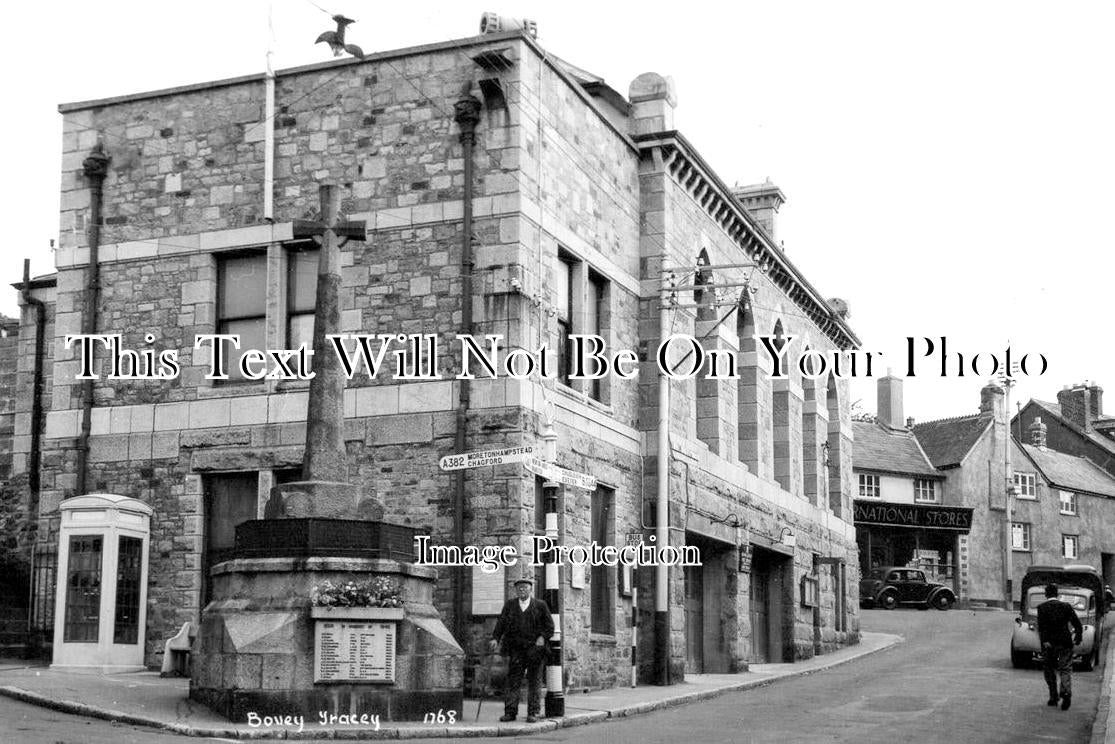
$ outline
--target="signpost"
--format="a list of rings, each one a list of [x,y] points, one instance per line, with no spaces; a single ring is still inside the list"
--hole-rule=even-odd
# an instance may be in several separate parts
[[[448,455],[440,459],[439,466],[442,471],[452,471],[512,463],[523,463],[528,470],[551,481],[588,490],[595,490],[597,483],[595,476],[566,469],[535,456],[535,447],[531,445],[477,452]]]
[[[532,472],[554,482],[589,490],[595,490],[597,482],[595,476],[565,469],[547,461],[534,457],[528,457],[523,462],[525,467]]]
[[[519,463],[533,456],[535,449],[531,444],[526,446],[507,448],[496,450],[449,455],[441,458],[439,462],[440,469],[444,471],[451,471],[511,463]]]

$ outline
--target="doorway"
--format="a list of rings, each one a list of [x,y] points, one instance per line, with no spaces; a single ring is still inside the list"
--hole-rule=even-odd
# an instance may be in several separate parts
[[[792,590],[792,581],[786,578],[787,566],[792,566],[792,559],[782,554],[753,546],[753,556],[751,568],[749,596],[751,627],[751,658],[753,662],[762,663],[782,662],[786,660],[786,640],[792,632],[793,596],[787,597],[787,592]],[[790,623],[787,628],[787,617]]]
[[[202,565],[202,608],[211,600],[210,569],[215,565],[231,558],[234,554],[236,526],[247,520],[256,519],[258,508],[258,472],[248,472],[217,474],[206,478],[204,499],[205,519],[205,541]]]
[[[686,651],[686,672],[700,674],[705,672],[704,653],[704,580],[702,566],[685,566],[684,571],[685,595],[684,613],[685,617]]]

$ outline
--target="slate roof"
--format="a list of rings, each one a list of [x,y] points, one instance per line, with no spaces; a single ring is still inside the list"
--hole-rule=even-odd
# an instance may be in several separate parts
[[[893,430],[874,422],[852,421],[855,440],[853,451],[853,467],[857,469],[942,478],[926,457],[914,436],[908,430]]]
[[[912,431],[934,467],[939,468],[946,468],[959,465],[992,421],[991,416],[972,415],[964,416],[920,423],[915,425]]]
[[[1064,417],[1059,404],[1034,399],[1030,401],[1074,431],[1080,436],[1098,445],[1107,451],[1115,455],[1115,441],[1102,434],[1091,432],[1087,432],[1078,425]],[[1105,431],[1109,429],[1109,421],[1115,421],[1111,416],[1101,416],[1097,421]]]
[[[1089,459],[1055,451],[1047,448],[1040,448],[1033,445],[1021,444],[1023,450],[1052,485],[1067,490],[1115,497],[1115,478],[1097,466]]]

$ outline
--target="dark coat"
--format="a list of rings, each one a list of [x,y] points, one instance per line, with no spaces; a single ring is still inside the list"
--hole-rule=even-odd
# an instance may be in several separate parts
[[[508,654],[528,650],[534,646],[539,636],[548,641],[554,633],[555,628],[550,610],[544,601],[532,597],[525,612],[520,609],[518,597],[507,600],[502,610],[492,635],[493,639],[502,643],[503,653]]]
[[[1073,641],[1080,638],[1083,632],[1082,625],[1071,605],[1065,602],[1055,599],[1050,599],[1037,606],[1038,631],[1040,640],[1043,645],[1048,643],[1057,648],[1070,648],[1074,645]],[[1069,628],[1070,624],[1073,630],[1071,636]]]

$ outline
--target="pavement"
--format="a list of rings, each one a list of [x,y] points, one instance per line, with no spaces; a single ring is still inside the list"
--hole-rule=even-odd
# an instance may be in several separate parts
[[[0,695],[68,713],[160,729],[183,735],[237,739],[404,739],[446,737],[477,737],[530,735],[566,727],[590,724],[698,701],[731,692],[769,685],[786,678],[818,672],[890,648],[904,639],[897,635],[864,632],[858,645],[796,663],[755,664],[745,673],[688,675],[683,683],[670,686],[623,687],[565,696],[566,716],[528,724],[522,721],[499,723],[503,703],[496,699],[465,699],[462,720],[429,724],[396,722],[364,723],[332,722],[324,725],[318,720],[307,719],[300,725],[296,722],[231,723],[187,697],[189,679],[160,677],[156,672],[117,674],[80,674],[0,660]],[[1111,686],[1109,662],[1104,682],[1106,692]]]

